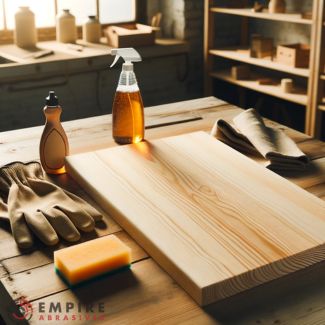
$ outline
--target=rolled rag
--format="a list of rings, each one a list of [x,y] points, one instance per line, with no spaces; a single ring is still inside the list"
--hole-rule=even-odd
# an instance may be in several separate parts
[[[309,161],[308,157],[298,148],[295,142],[291,139],[281,130],[271,128],[266,126],[261,116],[253,109],[248,109],[241,113],[233,119],[233,125],[221,119],[216,121],[211,132],[213,136],[228,144],[238,150],[250,153],[260,153],[266,160],[265,166],[270,169],[275,171],[286,170],[295,170],[299,171],[305,169]]]

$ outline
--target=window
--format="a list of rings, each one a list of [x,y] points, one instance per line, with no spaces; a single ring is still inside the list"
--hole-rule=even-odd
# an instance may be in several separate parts
[[[4,29],[4,21],[3,17],[4,19],[3,8],[3,4],[1,0],[0,3],[0,30]]]
[[[35,15],[36,27],[47,27],[55,25],[55,15],[53,14],[55,11],[55,4],[53,0],[5,0],[5,9],[7,28],[12,30],[14,27],[14,16],[20,6],[28,6],[32,10]]]
[[[135,0],[99,0],[99,15],[101,23],[115,23],[120,21],[125,22],[135,20],[135,12],[136,14],[135,5]]]
[[[133,21],[135,20],[136,12],[135,8],[136,0],[0,0],[0,30],[6,29],[14,29],[14,15],[20,6],[29,6],[34,13],[37,27],[55,27],[55,16],[64,9],[70,9],[71,13],[75,15],[77,24],[81,25],[89,15],[95,15],[99,12],[99,18],[102,24]],[[97,3],[99,7],[97,9]]]
[[[59,14],[64,9],[70,9],[70,12],[76,17],[76,21],[77,25],[82,25],[82,24],[89,15],[96,15],[97,11],[96,6],[96,1],[92,0],[57,0],[58,10]],[[109,2],[111,1],[107,1],[105,2]]]

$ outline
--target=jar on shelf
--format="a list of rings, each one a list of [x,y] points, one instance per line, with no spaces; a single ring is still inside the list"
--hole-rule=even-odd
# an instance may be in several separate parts
[[[285,13],[286,9],[286,4],[285,0],[270,0],[269,5],[268,4],[269,13]]]
[[[35,16],[33,12],[26,6],[21,6],[18,10],[15,15],[14,43],[19,47],[28,49],[29,48],[35,48],[37,41],[37,33],[35,25]]]
[[[67,43],[75,43],[77,39],[77,30],[75,16],[71,14],[69,9],[64,9],[62,13],[57,16],[56,23],[56,37],[58,42]]]
[[[82,32],[84,41],[92,43],[98,43],[100,42],[101,34],[101,26],[99,21],[97,17],[92,15],[90,17],[89,15],[87,20],[83,25]]]

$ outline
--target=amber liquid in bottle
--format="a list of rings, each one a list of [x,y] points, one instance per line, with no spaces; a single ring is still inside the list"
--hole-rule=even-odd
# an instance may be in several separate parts
[[[113,139],[119,144],[128,144],[141,142],[144,138],[144,119],[143,104],[141,94],[139,90],[135,75],[133,71],[133,65],[127,64],[123,64],[123,69],[119,80],[119,84],[115,96],[112,109],[113,121]]]
[[[124,144],[137,143],[143,140],[144,136],[144,122],[143,105],[141,96],[140,91],[132,92],[126,92],[116,91],[113,107],[113,136],[115,141],[120,144]]]

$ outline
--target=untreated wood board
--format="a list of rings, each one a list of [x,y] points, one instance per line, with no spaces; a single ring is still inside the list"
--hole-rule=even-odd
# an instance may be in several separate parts
[[[83,324],[143,325],[148,324],[188,325],[186,324],[222,325],[213,317],[197,306],[189,296],[174,283],[151,259],[150,259],[132,265],[131,272],[122,272],[109,277],[102,278],[95,281],[90,285],[81,286],[73,290],[65,290],[50,296],[44,297],[33,302],[34,315],[30,321],[30,324]],[[38,303],[45,304],[47,311],[49,305],[54,302],[60,302],[62,306],[66,306],[66,303],[72,303],[76,306],[80,305],[81,310],[76,320],[71,321],[72,310],[68,315],[70,321],[63,321],[64,313],[60,316],[61,323],[39,320],[42,315],[46,317],[48,313],[39,313]],[[104,313],[98,313],[95,306],[93,313],[88,311],[87,315],[93,316],[93,314],[104,318],[102,321],[98,320],[85,322],[84,312],[87,305],[97,306],[98,302],[104,304]]]
[[[272,172],[264,168],[203,132],[195,133],[124,146],[68,157],[68,170],[76,179],[121,226],[134,237],[163,268],[201,305],[208,304],[306,267],[325,259],[325,203],[319,199]]]
[[[62,242],[54,247],[48,247],[40,249],[35,250],[29,253],[14,257],[6,259],[1,262],[6,271],[11,275],[39,267],[45,265],[53,263],[53,252],[58,249],[61,249],[67,247],[67,243],[62,243]],[[119,231],[114,233],[118,238],[122,240],[125,244],[132,248],[133,257],[137,259],[142,259],[148,257],[141,247],[136,244],[124,231]],[[90,239],[88,236],[83,236],[80,241],[83,242]],[[0,279],[3,275],[2,274],[1,263],[0,266]],[[8,273],[4,273],[5,276]],[[94,236],[89,237],[93,238]]]

